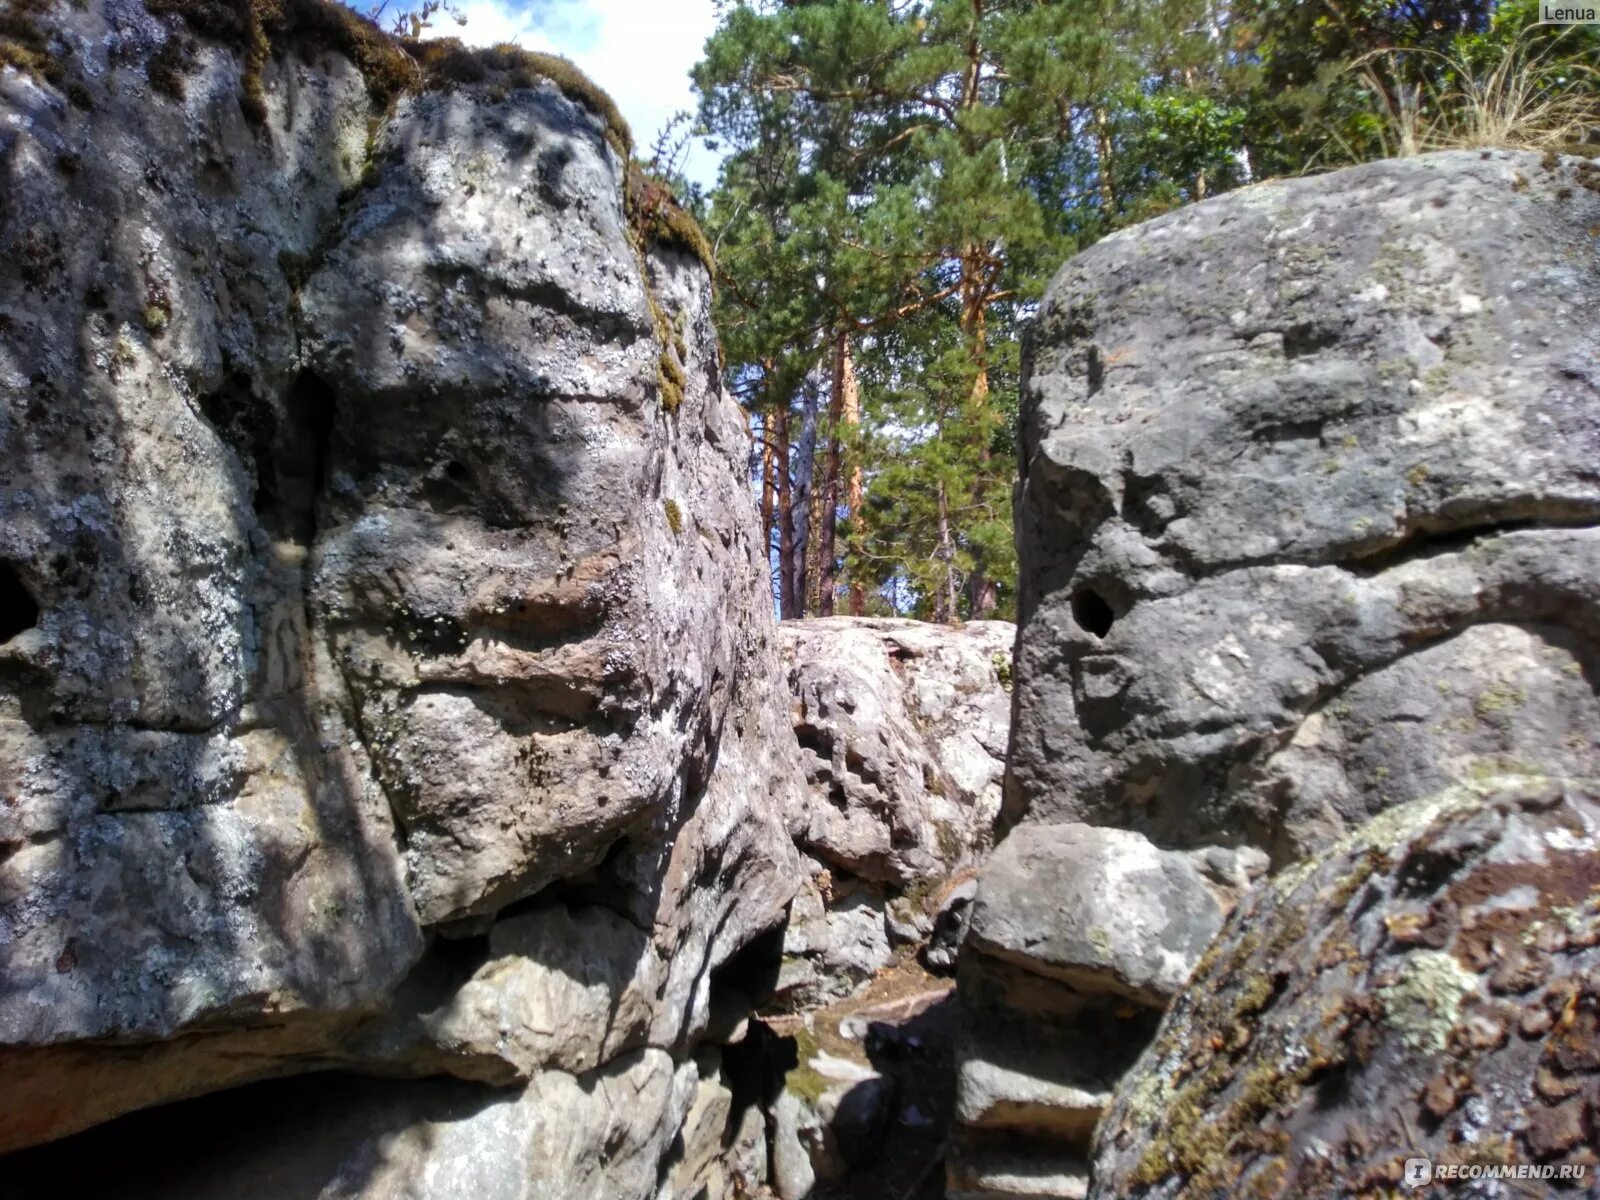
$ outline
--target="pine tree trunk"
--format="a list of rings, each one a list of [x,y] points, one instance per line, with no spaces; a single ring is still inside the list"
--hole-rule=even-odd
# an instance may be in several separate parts
[[[944,585],[936,599],[935,608],[935,621],[954,625],[958,619],[958,594],[954,564],[954,549],[949,518],[947,492],[942,481],[938,487],[937,497],[938,509],[938,554],[944,565]]]
[[[763,559],[770,571],[772,561],[774,522],[777,495],[773,433],[773,415],[770,411],[762,416],[761,439],[761,491],[760,518],[763,535]],[[781,581],[778,592],[781,606]]]
[[[1113,149],[1107,114],[1104,109],[1096,108],[1094,112],[1095,132],[1098,157],[1098,179],[1102,208],[1102,218],[1109,224],[1116,211],[1116,197],[1112,179],[1113,165]]]
[[[850,371],[848,333],[839,333],[835,339],[828,416],[828,445],[818,521],[818,615],[833,616],[837,583],[837,513],[839,505],[842,461],[841,430],[844,417],[846,374]]]
[[[800,391],[802,422],[799,436],[794,445],[791,494],[792,555],[794,618],[803,618],[808,610],[815,613],[815,528],[817,511],[814,482],[816,459],[818,401],[821,384],[817,371],[812,371],[803,383]]]
[[[850,526],[849,551],[855,562],[855,570],[849,572],[849,611],[851,616],[864,616],[866,612],[866,590],[859,576],[861,557],[865,552],[866,529],[863,511],[864,493],[863,475],[858,455],[852,452],[847,495]],[[861,415],[859,386],[855,373],[849,338],[845,337],[841,343],[840,373],[843,379],[841,413],[845,427],[852,430],[860,426]]]
[[[765,545],[770,556],[777,490],[772,425],[772,414],[763,417],[761,460],[761,475],[762,485],[760,511]]]
[[[961,323],[975,371],[970,393],[966,427],[975,431],[977,467],[972,482],[972,498],[975,510],[983,511],[991,485],[989,430],[988,414],[990,385],[987,363],[986,297],[984,290],[982,253],[976,246],[962,262],[971,282],[966,284]],[[983,619],[998,606],[997,586],[987,575],[985,561],[975,553],[975,561],[965,586],[971,618]],[[945,509],[941,507],[941,521],[945,521]]]
[[[788,414],[786,409],[777,409],[774,414],[775,447],[777,486],[777,518],[779,526],[779,540],[778,560],[780,587],[780,618],[795,619],[800,615],[793,590],[795,580],[791,473],[789,467],[789,453]]]

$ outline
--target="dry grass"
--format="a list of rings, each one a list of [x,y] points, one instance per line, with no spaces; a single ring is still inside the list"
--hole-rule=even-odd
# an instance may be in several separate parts
[[[629,127],[611,98],[568,60],[507,45],[471,50],[455,39],[422,41],[398,38],[336,0],[144,0],[151,14],[178,18],[192,34],[231,47],[243,60],[240,103],[248,118],[260,125],[266,114],[262,75],[271,57],[292,51],[308,59],[325,52],[341,53],[361,71],[373,102],[384,109],[408,91],[479,85],[496,92],[535,87],[546,80],[601,118],[607,140],[625,162],[634,149]],[[46,40],[37,17],[49,0],[7,0],[8,12],[0,14],[0,63],[10,63],[54,84],[60,80],[60,66],[46,54]],[[182,39],[174,38],[150,60],[148,75],[158,91],[181,98],[190,54]]]
[[[635,227],[646,240],[679,247],[695,255],[714,277],[716,272],[713,248],[694,216],[680,205],[667,184],[655,178],[637,164],[631,164],[628,171],[625,198],[628,212]]]
[[[43,84],[58,85],[64,74],[64,64],[51,52],[48,25],[45,15],[49,6],[46,0],[9,0],[0,11],[0,66],[10,66]]]
[[[1354,62],[1351,68],[1372,100],[1381,150],[1385,157],[1402,157],[1442,149],[1560,149],[1585,142],[1600,125],[1600,68],[1573,55],[1558,38],[1535,43],[1524,30],[1497,60],[1484,66],[1459,55],[1423,50],[1373,52]],[[1331,147],[1353,158],[1350,146],[1335,134]],[[1441,84],[1417,79],[1420,67],[1446,81]]]
[[[455,38],[405,42],[406,48],[425,73],[429,87],[481,84],[500,89],[531,88],[548,79],[568,97],[598,115],[605,125],[607,139],[625,163],[632,156],[633,142],[630,128],[612,98],[567,58],[526,50],[508,42],[486,49],[469,48]]]

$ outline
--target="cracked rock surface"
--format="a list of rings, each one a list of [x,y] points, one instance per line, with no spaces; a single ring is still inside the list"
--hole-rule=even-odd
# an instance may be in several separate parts
[[[1022,619],[1016,672],[1018,701],[1003,820],[1078,820],[1140,830],[1162,845],[1255,844],[1282,866],[1379,811],[1518,760],[1570,771],[1592,760],[1600,723],[1592,685],[1600,570],[1600,340],[1590,316],[1600,299],[1600,198],[1588,160],[1505,152],[1449,152],[1254,186],[1110,236],[1067,264],[1052,285],[1037,323],[1023,400],[1022,490],[1017,511]]]
[[[697,1090],[694,1052],[710,1018],[712,972],[781,919],[798,877],[786,823],[802,784],[779,678],[764,559],[744,472],[744,417],[719,385],[707,271],[681,251],[637,242],[601,119],[550,84],[410,91],[385,110],[341,54],[279,48],[262,69],[263,125],[242,113],[240,56],[129,0],[94,0],[47,14],[66,90],[0,69],[0,1043],[0,1150],[52,1139],[130,1110],[265,1077],[339,1065],[399,1074],[451,1074],[512,1089],[480,1114],[522,1112],[528,1138],[574,1138],[550,1163],[596,1159],[610,1133],[588,1114],[598,1087],[640,1097],[617,1136],[638,1159],[626,1181],[554,1170],[540,1195],[644,1195]],[[150,58],[182,37],[182,99],[149,85]],[[687,380],[671,412],[658,392],[665,337]],[[469,1161],[472,1133],[405,1144]]]
[[[779,990],[788,1006],[825,1003],[857,988],[889,963],[898,948],[932,938],[937,913],[988,852],[999,807],[1010,712],[1009,680],[1015,625],[987,620],[952,628],[904,619],[833,617],[782,623],[779,632],[782,663],[791,699],[791,722],[806,783],[802,805],[789,811],[789,826],[809,872],[790,911]],[[950,969],[953,947],[926,952],[925,963]]]

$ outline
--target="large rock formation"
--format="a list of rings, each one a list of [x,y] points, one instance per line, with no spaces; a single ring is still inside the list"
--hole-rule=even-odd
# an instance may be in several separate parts
[[[1016,627],[1004,622],[975,622],[953,629],[909,620],[837,617],[782,624],[778,632],[792,728],[807,785],[788,822],[805,869],[773,962],[743,977],[743,986],[772,992],[731,1061],[764,1061],[772,1189],[779,1199],[925,1194],[936,1187],[950,1113],[950,1084],[957,1015],[950,978],[977,864],[988,850],[999,805],[1009,718],[1010,655]],[[730,980],[721,993],[734,1008],[737,984]]]
[[[1600,1096],[1600,797],[1594,785],[1544,777],[1504,776],[1386,812],[1321,855],[1284,872],[1243,901],[1168,1014],[1150,1050],[1123,1081],[1098,1135],[1093,1196],[1106,1198],[1373,1196],[1396,1195],[1408,1159],[1427,1158],[1435,1166],[1551,1165],[1551,1183],[1514,1185],[1545,1195],[1579,1185],[1572,1167],[1600,1165],[1593,1148]]]
[[[1024,398],[1018,535],[1022,616],[1016,672],[1018,702],[1003,821],[1066,819],[1138,829],[1165,846],[1254,843],[1283,865],[1381,810],[1514,760],[1572,773],[1592,762],[1600,715],[1587,665],[1597,648],[1600,587],[1600,356],[1591,319],[1600,291],[1593,227],[1600,221],[1600,174],[1590,161],[1499,152],[1459,152],[1365,165],[1332,175],[1257,185],[1116,234],[1071,261],[1054,281],[1037,322]]]
[[[794,703],[794,727],[810,787],[796,831],[800,847],[841,875],[902,887],[971,866],[987,848],[1000,801],[1000,785],[1010,721],[1010,661],[1017,628],[1007,621],[979,621],[952,628],[908,620],[835,617],[782,625],[783,658]]]
[[[497,1148],[546,1195],[647,1195],[685,1116],[715,1110],[695,1069],[717,967],[781,919],[799,874],[785,823],[803,804],[778,673],[762,551],[743,477],[744,418],[720,387],[705,267],[625,207],[619,131],[591,87],[536,57],[434,50],[432,75],[342,8],[302,0],[262,29],[274,52],[262,57],[205,5],[107,0],[52,6],[40,0],[5,28],[36,43],[35,70],[0,69],[0,479],[0,1092],[0,1149],[56,1138],[120,1112],[267,1076],[336,1065],[515,1085],[473,1103],[486,1132],[412,1140],[439,1176],[463,1172],[508,1119],[525,1141]],[[624,1154],[638,1159],[627,1178],[569,1173]]]
[[[1022,413],[1022,483],[1017,508],[1021,607],[1015,710],[1002,827],[1010,830],[979,884],[979,912],[961,959],[964,1007],[999,1012],[974,1028],[1001,1030],[1009,1014],[1023,1047],[1069,1028],[1051,1008],[1082,1008],[1084,980],[1105,972],[1084,929],[1108,906],[1136,921],[1142,905],[1085,889],[1054,864],[1087,834],[1080,822],[1119,829],[1145,863],[1186,852],[1226,907],[1271,864],[1279,868],[1327,845],[1382,810],[1510,769],[1576,776],[1600,774],[1600,346],[1587,315],[1600,303],[1600,173],[1588,160],[1482,152],[1374,164],[1316,178],[1257,185],[1106,238],[1067,264],[1046,295],[1032,340]],[[1341,1099],[1343,1060],[1307,1040],[1319,1003],[1348,988],[1353,1004],[1394,988],[1395,1005],[1434,986],[1456,986],[1444,945],[1390,964],[1363,917],[1363,939],[1321,938],[1326,922],[1339,929],[1345,898],[1297,925],[1312,893],[1256,898],[1221,945],[1240,948],[1175,1018],[1103,1134],[1097,1195],[1319,1195],[1328,1189],[1300,1158],[1271,1164],[1290,1145],[1362,1171],[1396,1148],[1336,1146],[1338,1120],[1289,1116],[1303,1083],[1325,1070],[1327,1095],[1317,1102],[1345,1117],[1398,1088],[1427,1083],[1433,1059],[1406,1058],[1403,1038],[1360,1096]],[[1004,1118],[1067,1131],[1050,1144],[1085,1142],[1115,1070],[1086,1074],[1099,1059],[1096,1031],[1078,1032],[1055,1057],[1013,1054],[1014,1071],[981,1044],[965,1050],[958,1117],[980,1131]],[[1080,1195],[1087,1184],[1069,1155],[1022,1144],[1020,1160],[970,1138],[951,1181],[977,1195]],[[1186,943],[1188,920],[1152,911],[1142,921],[1142,951],[1103,984],[1148,1016],[1175,992],[1192,959],[1156,953]],[[1448,1091],[1485,1132],[1512,1102],[1469,1099],[1469,1085],[1450,1075],[1431,1083],[1430,1146]],[[1407,904],[1385,909],[1405,939],[1413,926],[1449,940],[1456,911],[1420,919]],[[997,987],[977,970],[997,954],[1026,986]],[[1533,1087],[1526,1055],[1496,1065],[1497,1077]],[[1257,1021],[1281,989],[1290,999],[1271,1039]],[[1150,1026],[1125,1023],[1120,1064],[1126,1064]],[[1271,955],[1255,955],[1259,923],[1277,922]],[[1565,811],[1572,838],[1588,838],[1583,806]],[[1491,891],[1438,901],[1487,911]],[[1566,902],[1509,888],[1505,904]],[[1395,884],[1420,896],[1443,877]],[[1039,859],[1018,886],[1010,862]]]

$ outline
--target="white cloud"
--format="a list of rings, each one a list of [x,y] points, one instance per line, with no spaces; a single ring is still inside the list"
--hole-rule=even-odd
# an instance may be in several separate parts
[[[632,128],[641,155],[648,155],[653,139],[678,110],[694,110],[696,104],[688,74],[717,24],[713,0],[464,0],[456,6],[466,19],[464,27],[447,18],[437,22],[433,36],[457,36],[473,46],[512,41],[527,48],[560,54],[572,60],[613,97]],[[718,158],[698,143],[691,151],[685,168],[690,177],[708,185],[715,180]]]

